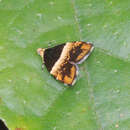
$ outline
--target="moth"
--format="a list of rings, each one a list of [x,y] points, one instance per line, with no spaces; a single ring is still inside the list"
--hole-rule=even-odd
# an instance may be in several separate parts
[[[75,84],[77,75],[78,75],[78,64],[80,64],[86,59],[87,59],[90,54],[94,48],[93,44],[88,42],[78,41],[74,42],[69,42],[59,45],[56,46],[51,48],[39,48],[38,47],[37,52],[42,58],[43,64],[45,65],[47,69],[54,78],[58,80],[67,85],[69,85],[71,86]]]

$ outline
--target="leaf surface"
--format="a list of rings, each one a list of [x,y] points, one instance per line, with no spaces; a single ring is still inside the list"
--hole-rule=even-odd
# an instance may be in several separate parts
[[[117,128],[121,130],[128,130],[130,127],[130,106],[129,102],[130,98],[130,79],[129,81],[130,73],[130,36],[129,38],[130,30],[130,1],[128,0],[123,1],[119,0],[112,1],[108,1],[97,0],[93,1],[87,0],[54,0],[21,0],[23,1],[15,0],[11,1],[7,0],[0,0],[0,79],[0,119],[4,120],[7,126],[12,130],[16,130],[20,129],[25,130],[92,130],[99,130],[103,129],[108,130],[116,130]],[[80,71],[76,85],[70,88],[65,86],[57,81],[47,72],[45,67],[43,72],[41,68],[42,62],[36,52],[37,48],[41,47],[45,48],[54,46],[69,41],[77,41],[75,40],[90,41],[94,44],[95,48],[91,55],[83,64],[79,65],[79,69]]]

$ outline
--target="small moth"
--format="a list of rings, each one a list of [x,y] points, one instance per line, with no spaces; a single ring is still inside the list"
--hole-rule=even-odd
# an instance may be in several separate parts
[[[70,85],[74,85],[76,81],[76,78],[78,74],[78,64],[80,64],[86,59],[87,59],[90,54],[94,48],[93,44],[92,44],[88,42],[77,41],[75,42],[69,42],[59,45],[58,45],[54,47],[45,49],[43,48],[39,48],[37,49],[37,53],[42,57],[43,63],[46,67],[47,69],[54,78],[64,83],[65,84]]]

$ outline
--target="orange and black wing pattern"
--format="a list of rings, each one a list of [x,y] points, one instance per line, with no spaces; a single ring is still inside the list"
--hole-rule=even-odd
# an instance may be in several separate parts
[[[90,54],[93,49],[93,44],[79,41],[80,42],[76,41],[78,42],[73,42],[70,44],[68,45],[72,47],[69,48],[71,48],[68,55],[69,55],[70,59],[69,57],[69,61],[71,61],[77,64],[79,64],[83,62]]]
[[[77,74],[78,74],[78,68],[77,64],[79,64],[85,60],[90,54],[93,49],[93,45],[91,43],[81,42],[83,41],[78,41],[76,42],[68,42],[51,48],[45,49],[39,48],[38,50],[38,54],[40,54],[43,59],[43,62],[47,68],[50,73],[51,74],[58,80],[64,83],[65,84],[69,85],[73,85],[75,83]]]
[[[59,66],[57,66],[53,67],[50,73],[58,80],[64,83],[65,84],[69,85],[73,85],[75,82],[77,74],[77,69],[76,65],[72,64],[68,62],[65,62]]]

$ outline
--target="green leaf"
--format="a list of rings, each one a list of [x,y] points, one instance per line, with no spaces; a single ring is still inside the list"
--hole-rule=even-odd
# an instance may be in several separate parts
[[[129,81],[130,73],[130,36],[129,38],[130,30],[130,0],[121,1],[123,0],[106,1],[98,0],[27,0],[0,0],[0,119],[2,119],[11,130],[93,130],[114,130],[118,129],[123,130],[128,130],[130,127],[130,106],[129,102],[130,98],[130,79]],[[45,67],[43,72],[41,68],[42,62],[40,56],[38,56],[36,52],[37,48],[41,47],[45,48],[50,47],[69,41],[77,41],[75,40],[90,41],[94,44],[95,48],[91,55],[83,64],[79,65],[80,72],[75,86],[70,88],[65,86],[57,81],[47,72]]]

